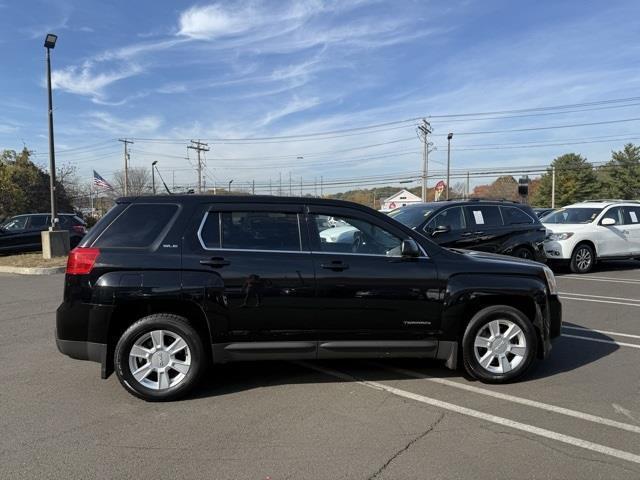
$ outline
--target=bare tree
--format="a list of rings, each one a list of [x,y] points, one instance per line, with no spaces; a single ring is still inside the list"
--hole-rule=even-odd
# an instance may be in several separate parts
[[[150,174],[147,168],[128,168],[128,196],[137,196],[149,194],[151,190],[150,181]],[[125,176],[123,170],[114,173],[114,195],[123,197],[124,193]]]

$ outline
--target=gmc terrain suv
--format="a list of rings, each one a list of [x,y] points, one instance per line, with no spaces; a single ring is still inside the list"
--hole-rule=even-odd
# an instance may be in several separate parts
[[[528,370],[535,358],[545,358],[550,352],[552,339],[561,333],[561,311],[554,275],[544,264],[487,253],[446,250],[408,227],[372,209],[349,202],[307,198],[190,196],[122,197],[69,255],[63,301],[57,312],[56,340],[59,350],[70,357],[100,362],[104,379],[114,370],[123,386],[131,393],[146,400],[171,400],[183,395],[195,385],[208,365],[243,360],[417,357],[443,360],[450,369],[461,363],[469,374],[485,382],[501,383],[515,380]],[[355,230],[347,242],[331,233],[347,226]]]

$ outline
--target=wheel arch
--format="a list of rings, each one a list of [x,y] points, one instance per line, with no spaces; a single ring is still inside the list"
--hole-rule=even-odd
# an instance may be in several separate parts
[[[596,245],[593,241],[588,239],[584,239],[576,243],[572,250],[571,257],[573,259],[573,255],[578,247],[585,244],[591,247],[593,250],[595,258],[594,257],[594,262],[597,261],[598,255],[598,250]]]
[[[113,364],[115,347],[119,339],[128,327],[141,318],[154,314],[163,313],[176,315],[186,319],[200,335],[206,354],[211,358],[212,354],[211,343],[211,329],[205,313],[199,305],[193,302],[185,300],[152,300],[147,299],[136,302],[127,302],[116,307],[113,312],[109,324],[107,339],[107,346],[106,371],[103,375],[103,379],[113,373]]]

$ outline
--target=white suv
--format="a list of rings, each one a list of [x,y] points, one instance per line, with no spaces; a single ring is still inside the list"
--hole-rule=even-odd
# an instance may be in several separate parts
[[[548,259],[552,262],[568,262],[572,273],[588,273],[597,261],[609,259],[622,259],[633,258],[640,259],[640,201],[606,200],[594,200],[574,204],[553,212],[542,218],[541,221],[548,231],[544,245],[544,249]]]

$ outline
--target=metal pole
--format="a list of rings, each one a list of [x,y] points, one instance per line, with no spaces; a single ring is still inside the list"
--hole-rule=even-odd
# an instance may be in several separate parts
[[[152,163],[152,189],[153,195],[156,195],[155,178],[155,163]]]
[[[551,208],[555,208],[555,194],[556,174],[556,170],[554,165],[552,168],[552,183],[551,202]]]
[[[468,170],[467,174],[466,189],[466,199],[470,198],[470,174]]]
[[[451,140],[453,136],[453,133],[449,133],[447,137],[448,141],[447,162],[447,169],[446,192],[446,200],[449,200],[450,180],[450,152]]]
[[[292,175],[290,170],[289,175],[289,196],[292,196]]]
[[[51,66],[50,57],[50,48],[47,48],[47,53],[46,57],[47,61],[47,74],[48,96],[48,119],[49,141],[50,194],[51,210],[51,229],[56,231],[58,227],[57,216],[56,189],[55,153],[54,148],[53,112],[52,101]]]
[[[423,144],[423,155],[422,178],[422,201],[425,202],[427,201],[427,183],[428,155],[428,151],[427,138],[425,133]]]
[[[252,195],[255,195],[255,180],[252,180]]]

